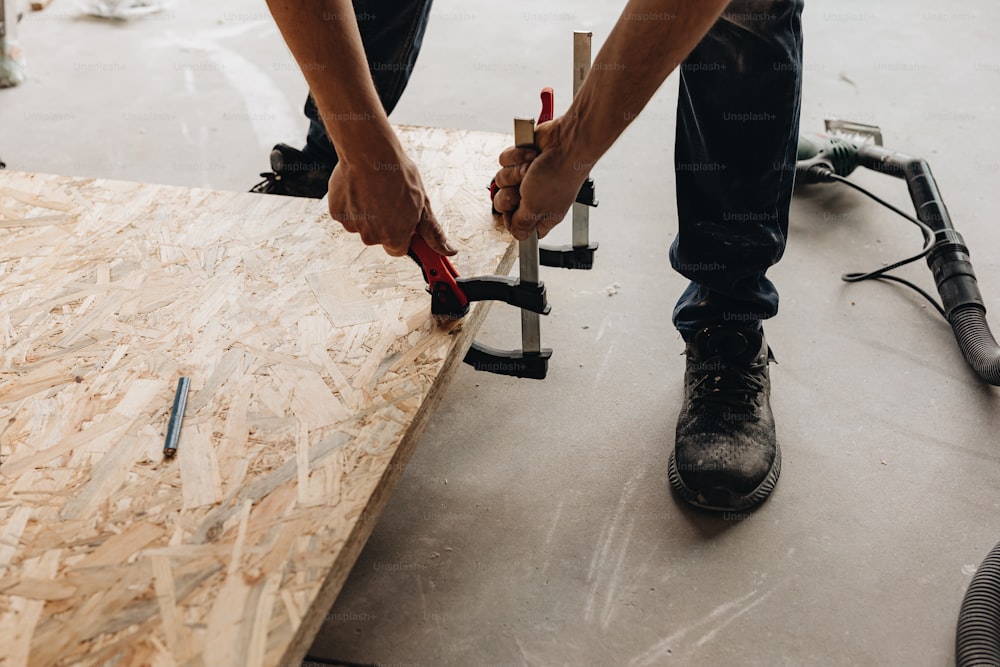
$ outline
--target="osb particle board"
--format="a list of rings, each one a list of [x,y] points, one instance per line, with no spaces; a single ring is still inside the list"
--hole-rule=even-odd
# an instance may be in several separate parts
[[[444,327],[432,320],[421,274],[409,258],[390,258],[379,248],[368,248],[328,218],[323,201],[0,171],[0,648],[0,665],[289,665],[301,659],[365,542],[435,403],[471,341],[489,304],[477,304],[464,320]],[[435,210],[461,254],[454,260],[462,275],[505,273],[514,261],[513,243],[491,218],[486,188],[500,150],[511,141],[504,135],[403,127],[404,142],[419,164]],[[165,460],[161,451],[176,381],[182,375],[191,377],[191,391],[176,459]]]

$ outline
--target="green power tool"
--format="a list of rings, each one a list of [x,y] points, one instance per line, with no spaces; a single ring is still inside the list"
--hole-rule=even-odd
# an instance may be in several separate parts
[[[858,165],[858,150],[867,143],[882,147],[882,134],[879,127],[856,122],[837,119],[826,119],[825,124],[826,134],[801,135],[798,142],[796,171],[798,183],[812,183],[827,182],[831,180],[831,174],[847,177]]]

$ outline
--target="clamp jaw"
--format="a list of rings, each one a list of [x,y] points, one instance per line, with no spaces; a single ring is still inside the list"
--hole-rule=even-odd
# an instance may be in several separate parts
[[[440,318],[459,319],[469,312],[469,303],[476,301],[501,301],[522,309],[522,318],[528,312],[537,319],[538,315],[547,315],[550,311],[544,284],[496,275],[471,278],[460,278],[450,261],[433,250],[421,236],[413,234],[408,254],[421,268],[432,299],[431,311],[434,316]],[[544,379],[547,373],[547,363],[552,350],[539,350],[533,353],[525,350],[504,351],[474,342],[463,360],[479,370],[500,374],[533,379]]]
[[[432,296],[432,314],[440,318],[459,319],[469,312],[469,303],[477,301],[500,301],[531,312],[547,315],[552,308],[547,304],[545,286],[539,283],[523,283],[518,279],[495,275],[472,278],[461,278],[447,257],[437,254],[418,233],[412,236],[408,254],[420,267],[428,284],[427,290]]]

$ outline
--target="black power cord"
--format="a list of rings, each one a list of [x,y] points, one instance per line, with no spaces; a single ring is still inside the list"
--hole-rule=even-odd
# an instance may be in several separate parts
[[[846,185],[865,195],[919,227],[924,237],[924,247],[920,253],[893,263],[880,269],[864,273],[857,272],[842,274],[841,279],[846,282],[853,283],[868,280],[885,280],[900,283],[914,290],[930,302],[942,317],[947,319],[946,313],[937,300],[917,285],[900,277],[888,274],[892,270],[926,257],[933,248],[935,243],[933,230],[923,222],[898,208],[866,189],[843,177],[833,173],[827,173],[826,178]]]

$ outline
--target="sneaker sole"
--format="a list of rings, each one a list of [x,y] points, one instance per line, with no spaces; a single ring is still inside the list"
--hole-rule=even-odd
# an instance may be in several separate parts
[[[675,451],[670,453],[668,464],[668,479],[675,492],[687,502],[699,508],[716,511],[730,511],[751,509],[763,503],[771,494],[776,485],[780,473],[781,463],[781,447],[776,445],[775,459],[772,466],[764,480],[749,494],[737,495],[725,488],[716,488],[700,491],[694,491],[685,485],[678,472],[675,459]]]

